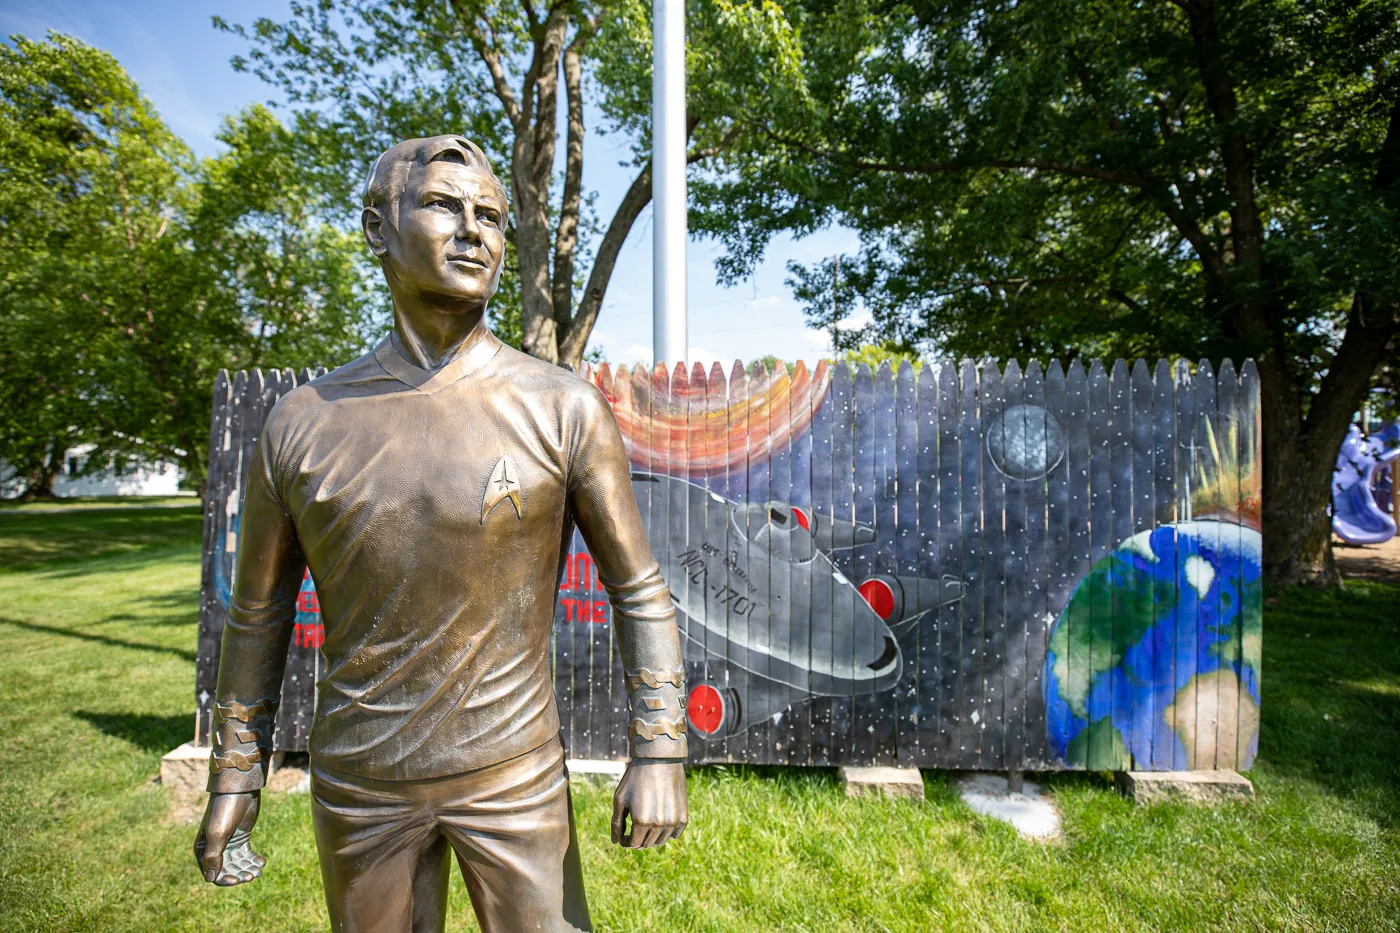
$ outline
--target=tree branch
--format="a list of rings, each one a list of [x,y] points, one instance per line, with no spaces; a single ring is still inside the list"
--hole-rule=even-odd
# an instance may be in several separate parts
[[[566,10],[562,6],[551,9],[545,25],[544,36],[536,45],[536,56],[531,68],[534,90],[538,103],[533,120],[533,163],[530,167],[532,176],[544,191],[548,190],[553,168],[554,155],[557,143],[557,112],[559,65],[569,20]]]
[[[566,163],[563,196],[555,243],[552,297],[554,316],[557,324],[566,332],[572,317],[572,294],[581,192],[584,128],[581,86],[581,57],[578,38],[565,49],[563,59],[567,113]]]
[[[635,221],[652,197],[652,167],[649,161],[630,186],[616,212],[599,246],[578,311],[560,344],[559,360],[576,365],[581,358],[599,313],[611,275],[621,249]]]
[[[520,102],[511,88],[497,49],[494,42],[488,43],[479,23],[475,19],[464,7],[463,0],[449,0],[453,10],[464,27],[476,52],[488,69],[492,79],[494,90],[516,132],[520,132],[523,115],[521,109]]]

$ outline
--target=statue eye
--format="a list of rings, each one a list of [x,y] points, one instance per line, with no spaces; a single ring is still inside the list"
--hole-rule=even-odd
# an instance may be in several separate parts
[[[448,210],[453,213],[459,213],[461,208],[460,203],[453,199],[443,198],[436,198],[427,203],[429,207]]]

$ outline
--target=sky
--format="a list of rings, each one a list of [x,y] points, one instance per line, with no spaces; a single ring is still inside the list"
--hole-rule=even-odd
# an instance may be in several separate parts
[[[279,91],[251,75],[234,72],[229,57],[247,51],[242,39],[214,30],[209,18],[218,14],[230,22],[249,24],[258,16],[286,19],[288,0],[0,0],[0,35],[19,33],[38,39],[51,29],[69,33],[114,55],[156,107],[168,125],[200,155],[214,155],[221,148],[215,137],[222,117],[254,102],[279,103]],[[787,260],[811,263],[837,254],[853,254],[859,245],[853,232],[837,228],[799,240],[785,236],[774,240],[752,279],[729,289],[718,286],[713,263],[723,252],[717,242],[691,239],[687,252],[688,336],[690,361],[725,363],[765,356],[813,361],[829,352],[829,335],[806,328],[801,310],[785,283]],[[590,346],[601,346],[610,362],[632,363],[651,359],[652,217],[649,206],[633,227],[614,272]],[[627,140],[600,135],[601,126],[589,125],[585,146],[584,186],[598,192],[598,208],[604,227],[630,184],[633,171],[617,164],[628,156]]]

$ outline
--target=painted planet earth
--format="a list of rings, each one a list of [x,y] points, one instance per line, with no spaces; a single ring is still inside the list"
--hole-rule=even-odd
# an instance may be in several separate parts
[[[1158,527],[1130,538],[1097,562],[1075,589],[1051,631],[1045,673],[1048,737],[1052,754],[1070,766],[1098,769],[1249,768],[1257,751],[1262,620],[1261,537],[1257,530],[1225,521],[1199,520]]]

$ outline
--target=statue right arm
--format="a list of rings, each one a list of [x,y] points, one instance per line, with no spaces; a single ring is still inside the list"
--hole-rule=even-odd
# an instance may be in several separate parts
[[[305,562],[292,519],[284,507],[276,479],[273,433],[265,429],[255,448],[248,475],[238,542],[235,574],[222,641],[214,711],[213,750],[207,789],[214,794],[249,792],[263,787],[272,749],[272,732]]]

